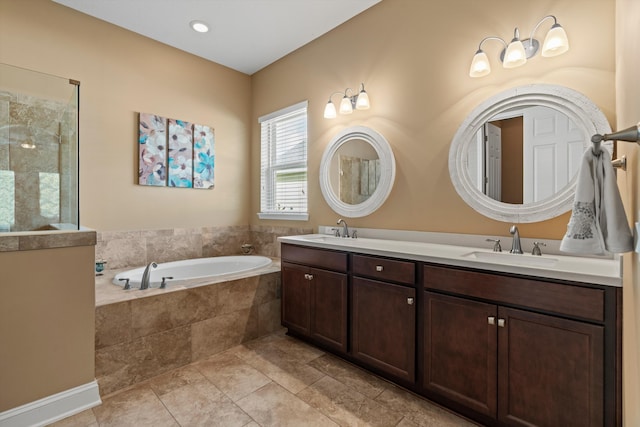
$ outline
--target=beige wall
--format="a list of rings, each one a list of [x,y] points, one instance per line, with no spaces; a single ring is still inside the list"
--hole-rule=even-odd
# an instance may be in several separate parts
[[[637,25],[640,18],[640,3],[636,0],[616,0],[616,109],[618,118],[613,129],[619,130],[640,122],[640,81],[637,76],[640,69],[640,30]],[[623,316],[623,364],[624,426],[640,426],[640,359],[638,355],[640,351],[640,280],[639,258],[638,254],[627,254],[624,259]],[[633,222],[640,220],[640,201],[638,194],[640,187],[640,168],[638,160],[638,145],[629,143],[618,143],[619,155],[626,155],[629,161],[627,172],[618,174],[618,184],[621,191],[629,219]]]
[[[94,246],[80,247],[8,252],[0,252],[0,270],[2,274],[0,292],[0,412],[94,381],[94,305],[93,268]]]
[[[259,221],[255,215],[259,208],[259,116],[308,98],[309,102],[309,190],[310,222],[293,225],[316,226],[335,222],[337,216],[322,199],[317,177],[322,152],[334,134],[350,125],[370,125],[388,138],[396,155],[397,175],[394,190],[382,209],[368,217],[349,220],[351,226],[415,230],[507,235],[508,225],[482,217],[465,205],[450,183],[447,165],[449,143],[459,124],[478,103],[498,92],[521,84],[543,83],[564,85],[584,93],[602,109],[614,128],[634,123],[640,118],[637,45],[640,35],[636,23],[639,13],[637,0],[581,0],[545,0],[514,3],[510,0],[454,0],[443,2],[416,0],[386,0],[335,30],[250,77],[197,58],[71,10],[47,0],[0,0],[0,62],[81,80],[80,158],[81,223],[102,231],[181,227],[186,220],[189,227],[227,225],[292,225],[284,222]],[[215,126],[216,132],[216,188],[212,192],[135,186],[137,169],[136,114],[143,111]],[[466,71],[481,38],[495,34],[508,39],[517,25],[525,36],[542,16],[554,13],[570,35],[571,51],[552,60],[538,56],[521,69],[502,70],[495,59],[500,49],[496,42],[484,45],[495,71],[483,79],[470,79]],[[625,262],[625,372],[626,426],[639,424],[640,370],[637,355],[640,344],[640,317],[635,312],[640,305],[639,278],[635,259]],[[354,88],[363,81],[373,102],[370,110],[328,121],[321,117],[329,93],[349,87]],[[624,148],[631,161],[630,172],[618,175],[629,212],[639,218],[637,147]],[[565,230],[568,214],[546,222],[520,225],[524,237],[560,238]],[[10,386],[11,396],[2,395],[0,410],[34,398]],[[24,282],[34,295],[47,294],[42,280],[35,277]],[[55,305],[61,312],[77,309],[73,296]],[[614,11],[617,4],[618,54],[614,56]],[[84,368],[59,371],[85,380]],[[33,265],[46,250],[19,262]],[[29,321],[17,331],[38,332]],[[615,102],[615,63],[618,70],[618,98]],[[47,344],[47,337],[36,336],[35,343]],[[85,314],[85,321],[93,323],[93,312]],[[0,264],[14,262],[3,255]],[[59,262],[69,263],[66,251]],[[55,390],[38,390],[45,394]]]
[[[322,153],[333,135],[348,126],[365,125],[373,127],[389,140],[396,158],[397,174],[393,191],[382,208],[368,217],[350,220],[349,225],[359,227],[508,235],[509,225],[485,218],[468,207],[457,194],[449,178],[448,153],[451,140],[458,126],[474,107],[495,93],[521,84],[542,83],[565,85],[588,96],[602,109],[610,121],[614,121],[614,0],[584,0],[577,8],[575,0],[516,2],[509,0],[454,0],[445,2],[414,0],[385,0],[342,26],[254,75],[253,80],[252,124],[256,123],[259,116],[305,99],[309,100],[309,198],[310,222],[313,226],[334,224],[338,217],[323,200],[317,177]],[[568,31],[572,49],[565,55],[555,58],[536,57],[523,67],[513,70],[502,70],[497,60],[501,44],[488,42],[484,47],[495,69],[490,76],[473,80],[467,75],[471,59],[483,37],[494,35],[509,39],[517,25],[528,35],[537,22],[547,14],[554,14]],[[328,120],[321,118],[329,94],[347,87],[355,88],[364,81],[372,105],[371,109]],[[553,220],[519,227],[522,236],[560,239],[566,229],[568,214]],[[253,173],[250,221],[259,223],[254,213],[259,209],[259,176]],[[252,133],[252,171],[259,168],[259,129],[254,125]],[[545,22],[537,37],[542,37],[552,22]]]
[[[80,220],[82,225],[101,230],[130,230],[162,228],[235,225],[248,223],[250,96],[251,83],[249,76],[199,58],[72,10],[48,0],[0,0],[0,62],[80,81]],[[144,187],[137,185],[137,112],[146,112],[213,126],[215,130],[215,189],[211,191]]]

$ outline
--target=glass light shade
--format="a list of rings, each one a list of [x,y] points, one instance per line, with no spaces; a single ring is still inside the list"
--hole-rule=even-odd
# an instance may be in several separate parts
[[[474,56],[470,67],[469,76],[472,77],[481,77],[487,75],[491,72],[490,64],[487,55],[482,50],[478,50]]]
[[[505,68],[514,68],[523,65],[527,62],[526,55],[524,47],[522,43],[518,38],[514,38],[508,46],[505,53],[504,57],[503,66]]]
[[[345,95],[342,99],[339,110],[340,114],[350,114],[353,112],[353,108],[351,103],[351,99]]]
[[[324,112],[324,118],[329,119],[335,118],[337,116],[336,111],[335,105],[333,104],[331,100],[329,100],[325,107]]]
[[[370,104],[368,95],[364,89],[362,89],[358,95],[356,103],[356,109],[361,110],[365,110],[370,108]]]
[[[568,39],[566,33],[562,27],[562,26],[556,23],[552,27],[547,34],[544,41],[541,54],[544,57],[551,57],[560,55],[568,51],[569,47]]]

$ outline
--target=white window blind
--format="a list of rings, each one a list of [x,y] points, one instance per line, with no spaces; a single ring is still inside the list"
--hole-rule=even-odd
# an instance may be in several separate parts
[[[261,212],[257,215],[262,219],[279,219],[308,220],[307,195],[307,103],[306,101],[259,118],[261,126]]]

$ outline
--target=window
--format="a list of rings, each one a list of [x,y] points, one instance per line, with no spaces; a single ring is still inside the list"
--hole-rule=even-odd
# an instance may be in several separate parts
[[[57,222],[59,221],[60,203],[60,175],[57,173],[51,173],[39,172],[39,187],[40,199],[39,203],[40,209],[40,216]]]
[[[264,116],[259,119],[261,126],[261,212],[257,215],[262,219],[308,220],[307,197],[307,101],[292,106]]]
[[[13,171],[5,170],[0,170],[0,232],[6,232],[10,231],[15,222],[15,179]]]

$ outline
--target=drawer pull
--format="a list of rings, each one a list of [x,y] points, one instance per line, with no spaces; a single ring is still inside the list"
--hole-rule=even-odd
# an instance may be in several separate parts
[[[493,316],[489,316],[488,319],[488,324],[491,325],[495,325],[495,317]]]
[[[505,319],[498,319],[498,326],[501,327],[505,327]]]
[[[383,266],[381,265],[377,265],[376,267],[376,271],[378,272],[382,272],[383,270]]]
[[[408,297],[407,300],[407,304],[409,305],[413,305],[414,303],[414,298],[410,297]]]

